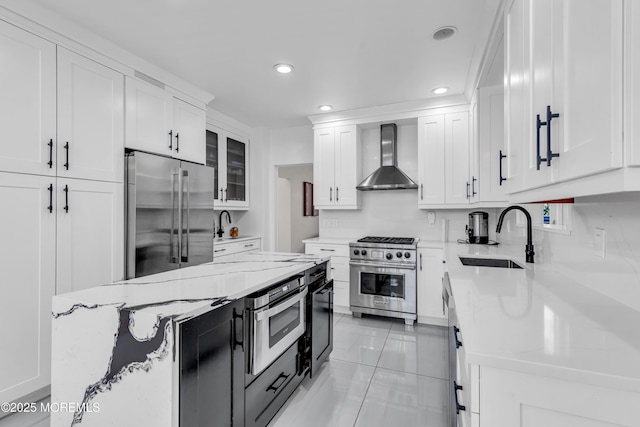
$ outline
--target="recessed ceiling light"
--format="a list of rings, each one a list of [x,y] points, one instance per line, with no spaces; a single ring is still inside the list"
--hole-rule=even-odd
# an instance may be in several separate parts
[[[291,73],[294,69],[293,65],[282,63],[278,64],[275,64],[273,68],[278,72],[282,74],[286,74]]]
[[[322,111],[328,111],[332,110],[333,107],[330,105],[322,105],[318,106],[318,109]]]
[[[433,89],[432,92],[433,93],[437,95],[440,95],[445,93],[448,92],[448,88],[446,87],[440,87]]]
[[[449,38],[454,35],[457,31],[457,28],[452,26],[447,26],[437,29],[432,35],[433,39],[438,41],[443,40]]]

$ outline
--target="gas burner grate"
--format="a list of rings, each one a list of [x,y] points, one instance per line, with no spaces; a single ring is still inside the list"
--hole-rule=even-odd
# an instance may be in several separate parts
[[[368,236],[358,240],[358,242],[363,243],[372,243],[389,244],[406,245],[410,245],[414,244],[415,240],[414,238],[389,237],[382,237]]]

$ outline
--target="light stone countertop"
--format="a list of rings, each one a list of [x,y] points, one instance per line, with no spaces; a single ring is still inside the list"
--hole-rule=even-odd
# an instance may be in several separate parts
[[[624,390],[640,392],[640,313],[575,281],[555,269],[552,265],[524,263],[524,244],[495,246],[460,244],[451,241],[444,246],[445,259],[468,363],[505,369]],[[459,258],[460,254],[466,256],[511,258],[526,268],[521,269],[463,266]]]
[[[241,298],[304,271],[330,258],[316,255],[268,252],[247,252],[228,256],[212,262],[191,267],[179,269],[59,295],[53,298],[53,316],[57,317],[77,308],[112,306],[164,316],[170,316],[177,320],[182,318],[200,314],[209,310],[213,303],[221,299],[230,300]]]

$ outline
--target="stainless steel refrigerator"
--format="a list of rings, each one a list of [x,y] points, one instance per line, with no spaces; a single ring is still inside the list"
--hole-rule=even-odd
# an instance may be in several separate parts
[[[136,151],[126,154],[126,274],[128,279],[213,261],[213,250],[214,214],[213,210],[214,190],[214,169],[206,166]]]

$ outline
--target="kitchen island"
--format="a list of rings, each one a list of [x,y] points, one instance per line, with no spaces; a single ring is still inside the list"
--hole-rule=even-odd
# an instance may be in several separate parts
[[[237,300],[300,273],[328,259],[320,256],[293,254],[250,252],[229,257],[210,263],[101,286],[57,296],[53,300],[52,352],[51,423],[52,427],[77,425],[104,426],[123,425],[154,426],[179,426],[179,371],[177,367],[179,348],[176,325],[218,310],[224,310],[234,306],[233,316],[244,308]]]

